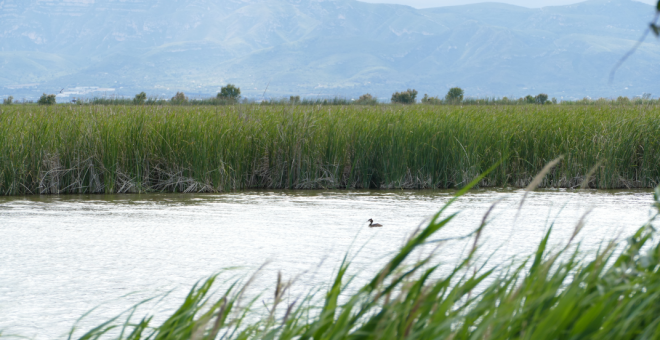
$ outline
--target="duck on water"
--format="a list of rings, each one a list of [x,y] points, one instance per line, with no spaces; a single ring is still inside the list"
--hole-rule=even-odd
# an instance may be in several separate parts
[[[369,227],[382,227],[382,225],[377,223],[375,223],[374,224],[373,219],[369,219],[368,221],[370,222]]]

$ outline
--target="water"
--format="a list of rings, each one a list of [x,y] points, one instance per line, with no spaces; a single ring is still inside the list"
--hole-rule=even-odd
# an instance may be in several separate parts
[[[451,199],[453,191],[256,191],[213,195],[177,195],[173,194],[96,196],[0,197],[0,329],[7,334],[18,334],[39,339],[62,338],[79,317],[94,307],[99,307],[80,324],[82,329],[103,322],[143,299],[174,290],[163,302],[153,307],[153,311],[171,311],[195,282],[228,267],[239,267],[224,274],[223,278],[250,274],[268,261],[252,288],[257,292],[274,287],[277,272],[281,270],[285,277],[299,276],[293,292],[301,294],[312,287],[321,287],[328,282],[346,252],[364,246],[353,262],[353,273],[359,273],[358,280],[366,278],[386,260],[421,223]],[[518,208],[524,192],[516,190],[484,190],[470,193],[457,201],[450,212],[460,211],[459,216],[435,238],[465,235],[477,228],[489,206],[498,201],[482,239],[482,251],[489,254],[495,252],[494,263],[504,262],[513,255],[527,255],[533,252],[550,224],[554,223],[552,243],[557,247],[570,237],[578,220],[592,208],[580,237],[583,249],[594,250],[605,240],[629,236],[647,220],[651,213],[652,192],[648,191],[542,191],[531,194],[519,212]],[[450,270],[452,262],[465,251],[465,242],[448,242],[438,250],[438,259]],[[383,224],[383,228],[366,228],[369,217]]]

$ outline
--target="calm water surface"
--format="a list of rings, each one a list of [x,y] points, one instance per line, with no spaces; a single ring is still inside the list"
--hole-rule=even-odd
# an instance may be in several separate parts
[[[300,275],[295,287],[301,293],[328,283],[344,254],[364,246],[353,262],[354,273],[364,279],[401,245],[404,239],[451,198],[453,191],[257,191],[212,195],[148,195],[9,197],[0,198],[0,331],[41,339],[62,338],[80,316],[94,307],[99,307],[80,324],[82,329],[102,322],[140,301],[173,290],[153,311],[171,311],[194,282],[228,267],[238,267],[227,272],[223,278],[248,275],[267,262],[254,286],[255,291],[274,286],[277,270],[289,277]],[[581,237],[584,250],[594,250],[605,240],[626,237],[643,224],[651,214],[652,193],[648,191],[540,191],[530,195],[519,213],[518,208],[523,192],[516,190],[485,190],[473,192],[461,198],[450,211],[461,213],[437,238],[463,235],[475,229],[490,206],[499,200],[483,239],[483,253],[496,253],[493,262],[504,262],[513,255],[529,255],[549,226],[554,223],[553,244],[558,245],[569,237],[581,215],[591,210]],[[464,242],[445,243],[438,251],[438,258],[449,270],[453,260],[466,250]],[[386,225],[379,229],[366,228],[368,217]]]

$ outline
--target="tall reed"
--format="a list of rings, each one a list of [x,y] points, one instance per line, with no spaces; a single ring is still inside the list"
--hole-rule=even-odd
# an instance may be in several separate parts
[[[60,193],[113,193],[159,191],[166,192],[211,192],[255,188],[450,188],[462,186],[490,166],[501,161],[501,166],[481,181],[480,186],[526,186],[548,161],[564,154],[564,160],[556,166],[542,183],[540,187],[577,187],[589,172],[593,172],[589,188],[655,187],[660,181],[660,112],[653,106],[375,106],[274,106],[240,105],[207,107],[145,106],[58,106],[46,107],[13,105],[0,108],[0,194],[7,195]]]

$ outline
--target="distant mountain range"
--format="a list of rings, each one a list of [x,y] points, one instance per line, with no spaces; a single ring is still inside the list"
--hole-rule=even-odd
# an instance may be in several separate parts
[[[521,96],[546,92],[552,97],[569,98],[651,94],[660,95],[660,42],[652,35],[618,71],[612,84],[608,84],[608,75],[613,66],[638,40],[654,14],[653,6],[629,0],[593,0],[574,5],[533,9],[494,3],[424,9],[397,5],[371,4],[347,0],[0,0],[0,96],[35,98],[43,92],[76,96],[131,95],[144,90],[150,96],[171,97],[177,90],[193,96],[215,95],[224,84],[233,83],[240,87],[245,96],[255,98],[297,95],[304,97],[355,97],[367,92],[387,100],[392,92],[413,88],[424,94],[443,96],[451,86],[461,86],[468,96]]]

